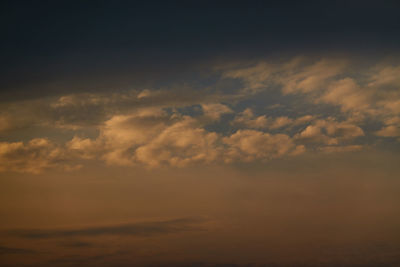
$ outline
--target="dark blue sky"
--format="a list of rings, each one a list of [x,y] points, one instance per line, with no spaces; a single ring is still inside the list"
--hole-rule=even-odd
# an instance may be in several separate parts
[[[2,1],[0,8],[1,31],[2,39],[0,50],[1,68],[0,85],[3,99],[40,96],[74,90],[96,90],[114,87],[127,87],[133,83],[143,84],[197,70],[196,66],[215,59],[229,60],[255,58],[281,54],[350,52],[368,55],[377,53],[382,54],[397,52],[400,46],[400,4],[396,1],[295,1],[250,1],[234,3],[156,1],[55,1]]]

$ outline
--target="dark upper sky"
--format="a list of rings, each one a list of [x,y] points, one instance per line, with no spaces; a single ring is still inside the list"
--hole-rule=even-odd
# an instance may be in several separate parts
[[[148,1],[141,3],[137,1],[2,1],[0,5],[1,35],[1,68],[0,85],[3,99],[38,96],[72,90],[91,90],[130,85],[134,80],[137,84],[181,73],[200,63],[217,58],[224,59],[249,58],[286,53],[330,52],[343,51],[369,54],[378,53],[391,53],[398,50],[400,43],[400,4],[396,1],[305,1],[249,1],[238,3],[218,3],[199,1],[194,2]]]

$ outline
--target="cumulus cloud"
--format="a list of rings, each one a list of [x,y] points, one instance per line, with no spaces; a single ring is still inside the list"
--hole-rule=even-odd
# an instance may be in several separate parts
[[[82,155],[89,157],[88,151],[102,151],[102,158],[109,164],[125,165],[142,164],[153,167],[164,165],[181,166],[196,162],[211,162],[217,157],[218,151],[217,145],[218,135],[213,132],[209,132],[204,129],[199,121],[189,116],[186,116],[175,113],[168,113],[162,109],[143,109],[128,115],[118,115],[111,118],[100,128],[100,136],[95,140],[83,139],[75,138],[68,143],[71,149],[82,150]]]
[[[219,120],[223,114],[226,114],[233,113],[233,110],[228,107],[228,106],[218,103],[206,103],[201,105],[202,107],[203,112],[205,116],[213,120]]]
[[[321,105],[321,104],[339,107],[342,114],[349,120],[360,122],[368,119],[382,122],[400,115],[400,66],[381,63],[371,66],[357,66],[358,73],[350,71],[355,63],[348,60],[325,58],[316,61],[302,57],[286,62],[260,62],[256,64],[244,67],[238,67],[224,71],[222,77],[234,78],[242,80],[244,86],[243,91],[259,92],[279,88],[283,96],[295,95],[299,97],[300,93],[304,98],[305,103]],[[386,126],[376,133],[381,136],[396,136],[399,124]],[[283,117],[276,124],[277,129],[281,124],[289,124],[288,120]],[[248,125],[252,124],[255,129],[252,116],[248,116]],[[242,115],[236,120],[242,123],[246,117]],[[308,131],[312,132],[312,126]]]
[[[170,124],[177,120],[174,116],[169,116],[164,110],[156,108],[151,108],[147,109],[141,109],[128,115],[116,115],[107,120],[101,128],[99,138],[95,141],[104,147],[105,153],[103,157],[109,164],[130,165],[134,162],[134,151],[140,146],[148,143],[153,139]]]
[[[214,92],[202,93],[193,89],[182,86],[177,88],[152,90],[148,89],[142,90],[117,90],[110,92],[87,93],[87,92],[64,95],[56,97],[48,97],[20,102],[0,103],[0,132],[5,131],[23,128],[36,127],[58,128],[68,130],[78,130],[90,127],[94,128],[100,126],[103,122],[116,115],[123,115],[131,113],[141,109],[152,108],[179,108],[193,105],[210,104],[211,109],[213,105],[209,103],[215,103],[214,108],[218,108],[219,101],[230,99],[232,97]],[[220,110],[220,112],[225,112],[228,110]]]
[[[377,130],[376,135],[384,137],[396,137],[400,136],[400,127],[396,125],[389,125],[384,127],[378,131]]]
[[[375,87],[376,86],[383,86],[387,85],[392,86],[396,86],[396,87],[400,86],[400,66],[385,65],[381,65],[376,68],[376,69],[373,75],[371,76],[369,86]]]
[[[283,86],[282,90],[284,94],[299,93],[308,93],[316,90],[320,90],[324,88],[329,80],[339,75],[343,71],[346,66],[346,62],[344,60],[322,59],[314,63],[304,66],[298,65],[284,73],[278,78],[278,82],[280,82]]]
[[[245,91],[249,93],[254,93],[265,88],[268,84],[269,79],[270,79],[272,74],[276,71],[276,67],[272,65],[265,62],[261,62],[253,66],[252,66],[225,71],[223,74],[223,78],[244,79],[246,86]]]
[[[370,106],[370,97],[371,93],[365,89],[361,89],[359,85],[351,78],[346,78],[331,83],[327,88],[327,89],[318,100],[318,101],[340,106],[343,111],[366,111]]]
[[[316,120],[313,124],[309,125],[302,131],[295,136],[296,139],[304,142],[321,143],[329,145],[336,145],[342,142],[351,140],[360,136],[364,136],[364,131],[358,126],[346,121],[339,122],[332,118],[329,118],[325,120]]]
[[[79,167],[68,164],[65,153],[62,148],[58,147],[47,139],[41,138],[36,138],[24,144],[23,142],[0,142],[0,171],[12,171],[23,172],[38,173],[45,169],[53,167],[61,167],[67,170]]]
[[[273,84],[278,84],[282,85],[282,90],[284,94],[301,93],[307,93],[318,89],[319,90],[323,88],[329,80],[339,75],[345,68],[347,64],[346,60],[330,59],[323,59],[316,61],[311,61],[304,57],[297,57],[285,62],[272,62],[268,63],[264,61],[258,63],[251,66],[239,67],[229,70],[224,71],[222,77],[227,78],[242,79],[245,85],[244,91],[255,93],[265,89],[271,88]]]
[[[387,98],[382,100],[377,103],[379,107],[384,108],[382,109],[387,112],[384,112],[389,115],[395,115],[400,114],[400,94],[398,93],[394,94],[391,94],[387,96]]]
[[[223,142],[228,145],[225,161],[227,162],[236,161],[252,161],[258,159],[270,159],[284,156],[290,154],[301,154],[305,149],[303,145],[296,146],[292,139],[288,135],[282,134],[275,134],[275,135],[255,130],[238,130],[237,132],[228,137],[223,137]]]
[[[67,147],[74,152],[79,152],[82,158],[90,158],[97,153],[109,164],[124,165],[133,165],[138,164],[151,167],[168,166],[181,167],[196,163],[231,162],[236,161],[265,160],[290,155],[302,154],[305,150],[304,145],[296,145],[290,136],[283,134],[271,134],[264,132],[252,130],[240,130],[230,135],[225,136],[220,133],[207,131],[201,121],[196,118],[176,113],[169,113],[162,109],[144,109],[128,115],[120,115],[110,118],[100,129],[99,138],[92,140],[75,137],[67,143]]]
[[[314,120],[315,120],[315,116],[311,115],[306,115],[295,119],[293,124],[296,126],[298,125],[302,125],[310,122]]]
[[[264,116],[256,117],[249,108],[238,115],[232,122],[241,124],[249,129],[239,129],[231,134],[218,133],[209,131],[204,128],[204,121],[198,118],[159,108],[143,108],[129,114],[112,116],[99,127],[99,136],[93,139],[75,136],[62,147],[56,145],[46,139],[34,139],[26,144],[21,142],[9,143],[1,143],[0,150],[1,165],[0,170],[11,170],[36,173],[51,167],[73,168],[68,163],[70,159],[100,159],[114,165],[133,165],[137,164],[150,167],[169,166],[181,167],[197,163],[202,164],[224,162],[247,162],[255,160],[267,160],[287,156],[299,155],[306,151],[306,146],[310,143],[332,146],[320,149],[325,152],[348,151],[343,148],[338,148],[342,143],[364,135],[363,129],[346,121],[339,122],[332,118],[316,120],[313,116],[308,115],[293,119],[284,116],[268,119]],[[293,136],[282,133],[267,133],[267,129],[276,130],[299,125],[308,124],[305,128]],[[248,128],[265,128],[263,131]]]
[[[271,123],[270,128],[273,129],[278,129],[291,124],[293,123],[293,119],[289,118],[286,116],[282,116],[275,118],[273,122]]]
[[[101,148],[98,142],[89,138],[81,138],[77,136],[74,136],[71,140],[67,142],[65,146],[66,148],[70,153],[70,154],[74,154],[78,157],[80,157],[84,159],[91,159],[95,158],[98,153],[100,152]]]
[[[305,124],[313,120],[315,118],[311,115],[306,115],[295,119],[285,116],[281,116],[273,118],[269,118],[265,115],[255,116],[254,112],[250,108],[246,108],[245,110],[237,114],[232,121],[231,124],[235,126],[248,128],[253,129],[268,129],[275,130],[280,129],[286,127],[290,127]]]
[[[375,132],[375,133],[377,136],[386,137],[400,137],[400,116],[389,116],[389,117],[385,119],[383,123],[384,125],[381,129]]]
[[[328,153],[361,149],[365,142],[372,142],[379,137],[391,137],[400,140],[400,95],[399,66],[385,64],[363,67],[355,73],[349,60],[327,58],[315,60],[311,58],[299,57],[284,62],[262,61],[255,64],[243,64],[218,70],[222,80],[227,79],[243,89],[239,90],[233,89],[227,93],[211,86],[203,90],[183,87],[179,89],[152,89],[90,93],[80,93],[26,101],[22,103],[1,104],[0,125],[1,137],[9,135],[5,140],[12,140],[10,133],[24,127],[36,133],[62,133],[57,138],[60,142],[55,144],[44,138],[29,139],[25,137],[25,142],[1,142],[0,171],[9,170],[36,172],[53,167],[71,168],[70,159],[81,160],[104,160],[107,164],[158,166],[184,166],[197,163],[226,162],[261,160],[299,154],[309,149]]]
[[[242,112],[235,116],[234,120],[231,122],[234,126],[235,125],[248,128],[259,129],[266,128],[268,124],[268,120],[266,116],[264,115],[256,117],[253,112],[249,107]]]
[[[202,128],[196,126],[197,122],[193,119],[185,116],[182,120],[167,127],[155,138],[146,144],[136,149],[135,154],[136,160],[145,164],[152,166],[158,166],[164,163],[174,166],[185,166],[188,164],[196,162],[212,162],[217,158],[218,154],[217,142],[218,136],[215,132],[208,132]]]

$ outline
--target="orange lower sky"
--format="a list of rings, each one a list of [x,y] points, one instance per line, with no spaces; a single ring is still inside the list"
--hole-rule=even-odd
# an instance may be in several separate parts
[[[223,166],[212,166],[196,168],[148,170],[131,168],[124,169],[101,166],[92,166],[73,173],[52,172],[36,175],[3,173],[0,182],[0,211],[1,223],[0,262],[2,266],[109,266],[221,266],[217,264],[234,264],[246,266],[272,266],[394,266],[400,263],[400,210],[398,206],[400,195],[399,167],[396,158],[386,153],[352,153],[318,156],[305,155],[295,160],[275,160],[263,165]]]

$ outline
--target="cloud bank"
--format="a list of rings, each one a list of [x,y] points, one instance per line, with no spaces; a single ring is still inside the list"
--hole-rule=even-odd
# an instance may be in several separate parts
[[[81,167],[88,160],[99,160],[111,165],[157,167],[167,166],[180,167],[196,164],[229,164],[237,162],[266,161],[271,159],[297,156],[309,152],[343,152],[356,151],[376,146],[381,142],[394,142],[397,146],[400,136],[400,66],[383,61],[356,69],[358,62],[350,59],[296,57],[286,61],[264,61],[213,68],[212,75],[217,76],[219,84],[229,81],[237,83],[236,89],[223,90],[218,83],[201,90],[187,86],[159,89],[126,90],[109,93],[80,93],[26,101],[23,106],[19,102],[5,104],[0,115],[0,133],[4,139],[10,139],[22,129],[38,133],[38,137],[22,140],[4,141],[0,142],[0,171],[39,172],[53,167],[71,170]],[[51,131],[53,138],[48,137]]]

